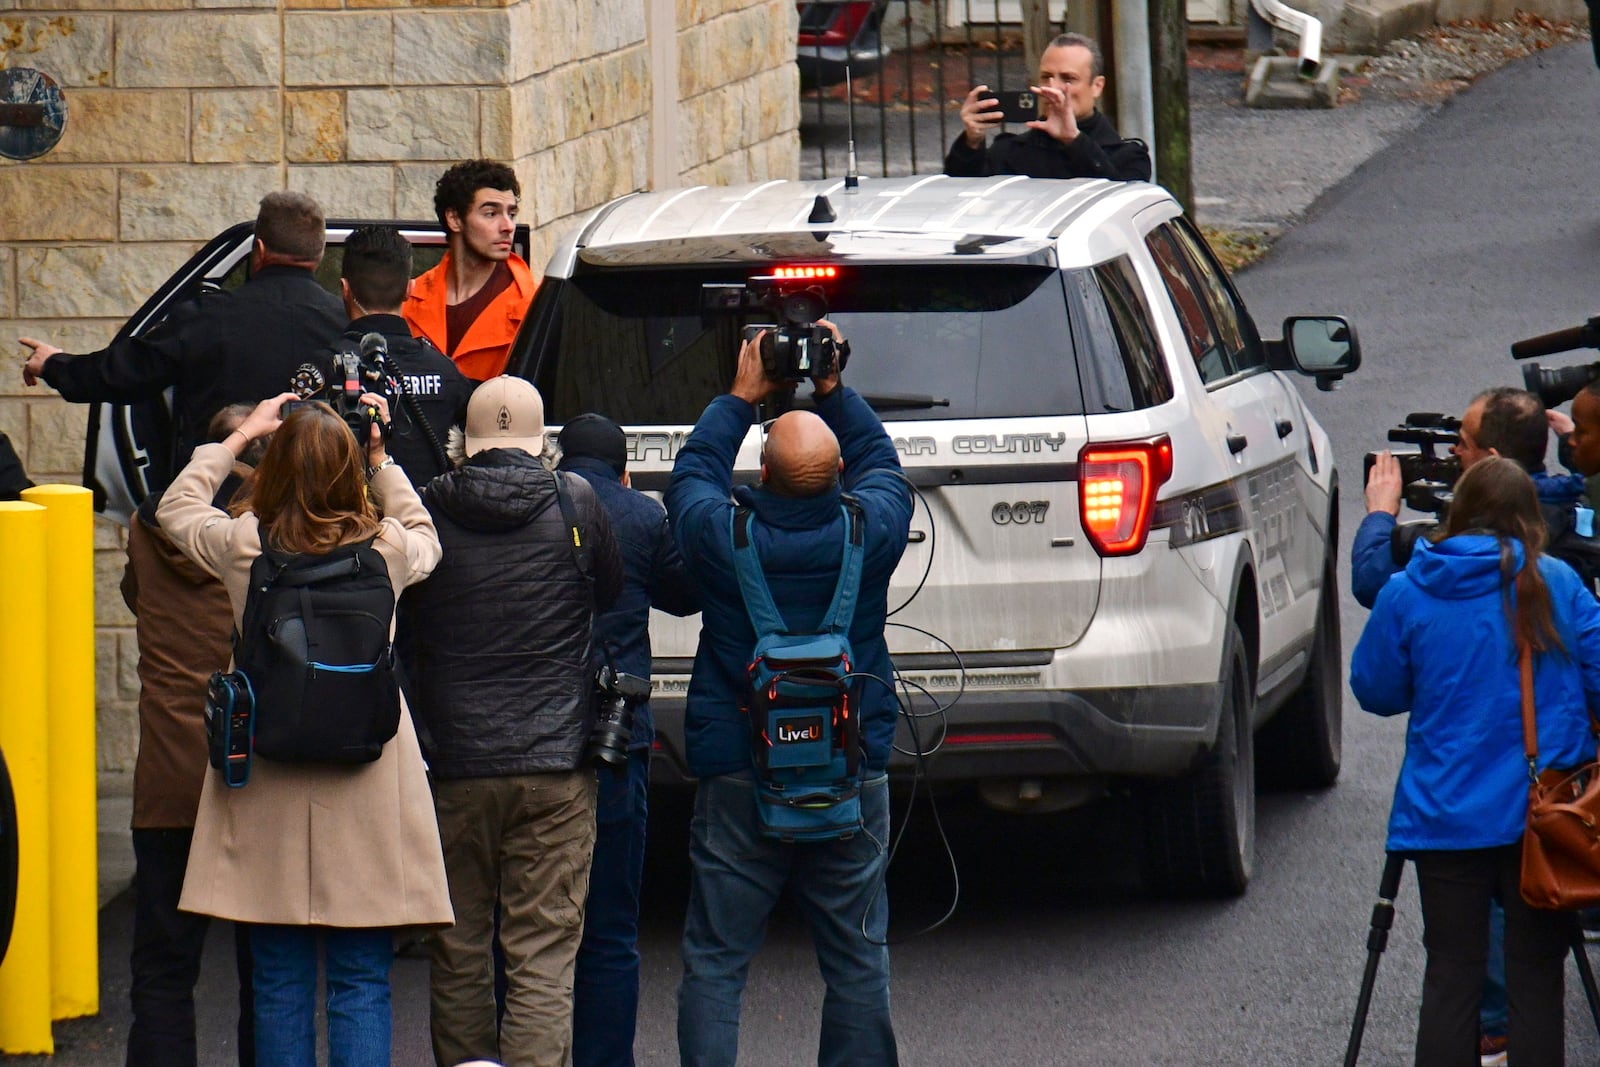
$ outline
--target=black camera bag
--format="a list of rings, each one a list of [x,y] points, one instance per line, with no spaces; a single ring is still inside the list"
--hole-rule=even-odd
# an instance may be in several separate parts
[[[247,677],[255,698],[254,752],[263,758],[283,762],[353,764],[375,761],[398,729],[400,703],[390,632],[396,602],[385,561],[370,540],[317,555],[284,555],[265,548],[252,565],[242,627],[235,640],[235,668]]]

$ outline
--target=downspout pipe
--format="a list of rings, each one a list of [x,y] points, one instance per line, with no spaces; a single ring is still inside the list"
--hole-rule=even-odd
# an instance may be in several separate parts
[[[1310,15],[1287,6],[1279,0],[1250,0],[1252,9],[1275,28],[1295,34],[1300,40],[1298,73],[1301,78],[1314,78],[1321,66],[1321,42],[1322,28],[1320,20]]]

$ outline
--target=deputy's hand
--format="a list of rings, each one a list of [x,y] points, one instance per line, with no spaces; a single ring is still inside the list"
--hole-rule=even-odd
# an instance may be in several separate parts
[[[1557,410],[1546,409],[1546,417],[1548,425],[1559,436],[1566,436],[1572,433],[1575,425],[1573,419],[1568,415]]]
[[[762,330],[754,337],[741,344],[735,378],[730,389],[730,394],[746,401],[754,406],[759,404],[785,383],[774,381],[767,376],[761,362],[759,344],[768,331]]]
[[[985,146],[987,133],[1002,122],[999,99],[983,96],[988,90],[987,85],[977,85],[964,98],[960,111],[966,143],[970,148],[980,149]]]
[[[1069,144],[1076,140],[1080,132],[1074,110],[1071,92],[1052,86],[1030,86],[1031,91],[1038,95],[1043,103],[1043,118],[1026,123],[1028,128],[1041,130],[1062,144]]]
[[[18,337],[19,342],[31,350],[31,354],[25,361],[22,368],[22,376],[25,385],[31,387],[36,386],[42,376],[45,363],[52,357],[62,352],[62,349],[39,340],[26,337]]]
[[[840,385],[840,374],[836,365],[834,373],[827,377],[818,377],[813,380],[814,397],[819,400],[831,394]],[[842,344],[844,340],[842,334],[836,325],[825,319],[820,319],[816,325],[824,326],[831,332],[837,345]]]
[[[1382,511],[1398,517],[1402,498],[1402,484],[1399,461],[1389,451],[1381,451],[1377,455],[1365,488],[1365,502],[1369,514]]]
[[[384,428],[390,424],[389,406],[386,398],[377,394],[367,393],[360,396],[358,400],[359,404],[377,409],[378,417],[371,426],[367,450],[369,466],[374,467],[386,459]]]

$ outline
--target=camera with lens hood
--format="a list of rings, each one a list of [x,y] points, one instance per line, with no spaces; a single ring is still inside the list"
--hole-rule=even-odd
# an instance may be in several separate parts
[[[832,377],[844,368],[850,353],[848,341],[836,340],[832,331],[818,322],[829,313],[825,295],[819,286],[791,291],[775,290],[765,296],[762,303],[778,321],[774,324],[752,324],[744,327],[743,335],[746,341],[762,331],[759,353],[765,375],[775,381],[794,381]]]
[[[1546,408],[1553,408],[1572,399],[1590,383],[1600,379],[1600,362],[1557,368],[1545,368],[1535,362],[1523,367],[1524,388],[1539,397]],[[1557,354],[1581,348],[1600,348],[1600,315],[1578,326],[1514,342],[1510,348],[1514,359],[1521,360]]]
[[[759,353],[764,373],[773,381],[798,381],[832,377],[846,368],[850,355],[849,342],[836,338],[830,327],[820,324],[830,310],[824,287],[810,281],[807,275],[772,274],[752,277],[743,283],[707,283],[702,286],[702,315],[709,318],[714,315],[762,316],[770,321],[746,323],[740,334],[746,342],[761,334]],[[835,268],[822,268],[831,279]]]

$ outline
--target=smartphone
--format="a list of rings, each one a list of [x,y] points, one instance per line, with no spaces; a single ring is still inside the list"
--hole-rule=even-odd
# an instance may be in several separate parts
[[[1000,104],[1000,113],[1004,122],[1012,124],[1021,124],[1038,119],[1040,115],[1040,102],[1036,94],[1029,90],[1014,91],[1004,90],[990,90],[983,93],[983,98],[999,100]]]

